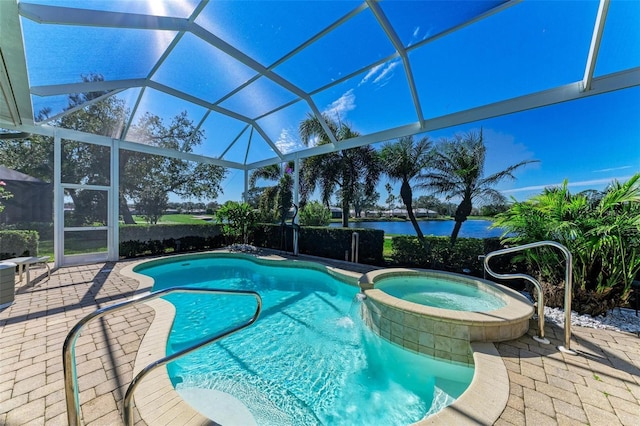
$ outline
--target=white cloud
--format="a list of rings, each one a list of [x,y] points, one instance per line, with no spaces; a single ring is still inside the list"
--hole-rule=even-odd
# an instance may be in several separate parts
[[[573,182],[569,181],[567,187],[590,187],[610,184],[613,180],[617,180],[622,182],[627,180],[631,178],[631,176],[623,176],[619,177],[601,179]],[[551,183],[542,185],[538,185],[525,187],[506,190],[500,191],[505,194],[522,192],[533,191],[538,191],[542,190],[546,188],[555,187],[559,187],[564,183],[560,182],[561,183]]]
[[[631,166],[620,166],[622,167],[608,168],[596,170],[592,171],[595,173],[608,172],[614,171],[628,169],[633,167]]]
[[[401,62],[401,58],[397,58],[387,63],[378,65],[371,69],[360,82],[357,86],[360,86],[368,82],[373,79],[372,83],[380,86],[384,86],[389,80],[393,75],[393,71]]]
[[[297,148],[301,147],[300,141],[294,136],[296,132],[290,129],[284,128],[281,131],[279,138],[274,143],[281,152],[286,153],[293,151]]]
[[[356,98],[352,88],[346,92],[339,98],[331,104],[322,112],[337,120],[340,119],[344,119],[347,112],[356,109],[355,98]]]
[[[417,38],[418,38],[419,34],[420,28],[418,25],[414,30],[413,34],[412,35],[414,39]]]
[[[374,79],[373,83],[383,86],[386,84],[393,75],[393,71],[400,63],[400,59],[393,61],[386,66],[378,76]]]
[[[377,73],[384,65],[383,63],[372,68],[363,78],[358,85],[359,86],[365,83]]]

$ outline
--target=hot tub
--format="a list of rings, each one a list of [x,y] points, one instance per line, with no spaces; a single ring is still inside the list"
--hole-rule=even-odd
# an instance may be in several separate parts
[[[369,272],[360,278],[359,285],[365,295],[363,315],[365,322],[375,333],[392,342],[411,350],[440,358],[471,364],[474,360],[469,342],[496,342],[516,339],[528,331],[529,321],[534,312],[534,307],[524,296],[504,286],[485,280],[458,274],[431,270],[394,268]]]

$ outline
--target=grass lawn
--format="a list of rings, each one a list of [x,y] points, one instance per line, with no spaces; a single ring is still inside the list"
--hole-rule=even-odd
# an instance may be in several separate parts
[[[385,234],[384,238],[383,247],[383,258],[387,261],[391,261],[392,249],[392,238],[397,235],[393,234]]]

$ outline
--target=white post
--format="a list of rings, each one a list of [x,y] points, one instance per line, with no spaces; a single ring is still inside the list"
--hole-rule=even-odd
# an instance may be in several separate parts
[[[246,169],[245,167],[244,172],[244,191],[242,197],[244,202],[247,202],[248,198],[249,175],[249,173],[248,169]]]
[[[119,141],[116,139],[112,139],[110,158],[111,162],[110,167],[110,188],[108,198],[109,211],[107,216],[108,226],[108,260],[116,262],[119,258],[119,178]]]
[[[56,133],[54,136],[54,183],[53,188],[54,194],[54,267],[59,267],[63,265],[64,247],[64,195],[62,187],[61,176],[62,148],[61,138]]]
[[[299,182],[300,162],[297,156],[294,161],[294,184],[293,203],[299,207]],[[296,257],[299,253],[298,241],[299,235],[299,216],[295,215],[293,223],[293,253]]]

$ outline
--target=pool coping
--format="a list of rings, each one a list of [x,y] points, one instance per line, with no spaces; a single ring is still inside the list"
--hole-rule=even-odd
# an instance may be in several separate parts
[[[417,426],[440,424],[472,425],[483,424],[492,425],[499,417],[507,404],[509,393],[509,380],[506,367],[494,344],[487,342],[472,342],[474,365],[474,374],[471,384],[455,402],[433,415],[414,423]],[[149,424],[216,425],[214,421],[204,416],[190,405],[180,396],[171,383],[166,366],[155,370],[141,381],[136,391],[138,396],[134,396],[135,405],[142,419]],[[175,309],[171,303],[161,299],[157,299],[145,303],[156,311],[149,329],[143,338],[135,360],[133,377],[151,362],[164,357],[169,334],[175,315]],[[124,267],[120,273],[139,282],[137,294],[147,293],[152,288],[154,280],[150,277],[135,272],[134,268],[141,264],[166,258],[161,258],[142,260]],[[286,261],[291,259],[276,255],[268,255],[244,254],[267,260]],[[334,273],[344,273],[351,277],[364,275],[325,265],[321,265]],[[227,251],[213,251],[208,253],[230,253]],[[308,261],[302,263],[314,263]]]

